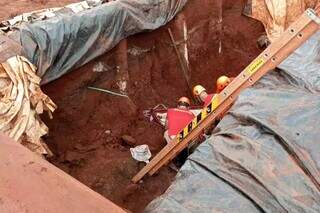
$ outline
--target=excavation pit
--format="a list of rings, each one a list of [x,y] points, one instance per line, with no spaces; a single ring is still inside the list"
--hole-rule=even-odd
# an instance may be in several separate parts
[[[172,30],[175,39],[182,54],[186,54],[187,49],[190,74],[190,86],[201,84],[210,91],[215,91],[215,82],[220,75],[237,76],[261,51],[257,45],[257,40],[264,32],[262,24],[242,15],[244,5],[242,0],[226,0],[222,1],[210,0],[189,1],[181,13],[167,25],[151,32],[146,32],[131,36],[109,52],[99,57],[82,67],[42,87],[45,93],[57,104],[58,108],[52,120],[43,115],[43,119],[51,131],[44,139],[55,155],[49,161],[56,166],[118,205],[133,212],[142,212],[148,203],[165,192],[175,178],[176,172],[166,166],[156,175],[152,177],[146,177],[141,184],[135,185],[130,183],[131,178],[144,166],[132,159],[129,149],[136,145],[147,144],[150,148],[153,156],[165,146],[163,138],[163,129],[159,126],[146,120],[142,112],[159,104],[163,104],[170,107],[175,106],[177,99],[182,96],[190,96],[190,92],[168,33],[168,29]],[[114,91],[125,90],[129,98],[116,96],[88,89],[89,86],[108,89]],[[123,135],[133,138],[129,144],[123,141]],[[183,23],[187,24],[187,37],[184,33]]]

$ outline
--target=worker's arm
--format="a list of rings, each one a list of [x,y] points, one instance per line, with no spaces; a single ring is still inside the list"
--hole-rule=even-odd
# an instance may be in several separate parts
[[[166,118],[165,123],[165,128],[167,131],[168,127],[168,118]]]

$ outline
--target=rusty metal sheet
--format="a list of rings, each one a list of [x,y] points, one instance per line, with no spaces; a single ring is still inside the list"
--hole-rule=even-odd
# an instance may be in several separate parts
[[[83,213],[87,213],[91,212],[98,213],[120,213],[125,211],[108,200],[49,163],[27,149],[6,136],[0,135],[0,212],[11,213],[23,212],[42,213],[68,213],[72,212]]]

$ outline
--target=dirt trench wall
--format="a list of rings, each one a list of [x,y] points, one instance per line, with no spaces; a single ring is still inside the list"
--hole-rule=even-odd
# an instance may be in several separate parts
[[[162,103],[168,106],[174,106],[177,99],[181,96],[190,95],[180,69],[177,57],[172,46],[167,30],[171,28],[177,41],[183,40],[181,14],[168,25],[153,32],[136,35],[127,39],[128,53],[127,57],[128,75],[128,84],[127,88],[129,99],[88,90],[87,86],[92,86],[119,91],[117,68],[120,64],[117,48],[58,80],[51,83],[43,88],[59,107],[55,114],[53,120],[45,119],[50,129],[50,135],[45,139],[55,154],[55,158],[50,161],[54,164],[104,196],[121,206],[136,212],[142,211],[149,202],[164,192],[174,178],[175,172],[167,168],[162,169],[157,176],[145,179],[143,184],[136,186],[129,184],[131,177],[142,167],[132,159],[129,150],[130,146],[124,143],[120,137],[124,135],[131,135],[135,140],[135,145],[148,144],[153,154],[157,153],[165,144],[162,138],[163,132],[162,128],[145,120],[142,114],[142,110],[153,107],[157,104]],[[202,84],[210,91],[214,90],[216,78],[222,74],[235,75],[241,71],[259,52],[255,42],[263,31],[263,27],[257,22],[241,15],[243,4],[241,0],[228,0],[221,2],[222,7],[221,11],[218,0],[189,1],[183,13],[189,33],[187,42],[191,75],[191,85]],[[93,72],[99,68],[103,67],[102,72]],[[222,11],[222,19],[218,16]]]

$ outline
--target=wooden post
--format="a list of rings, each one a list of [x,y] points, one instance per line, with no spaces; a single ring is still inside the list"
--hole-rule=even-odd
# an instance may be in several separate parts
[[[118,45],[116,52],[117,73],[117,83],[119,87],[119,89],[122,94],[126,94],[127,90],[127,84],[129,80],[128,66],[127,47],[127,39],[123,39]]]

